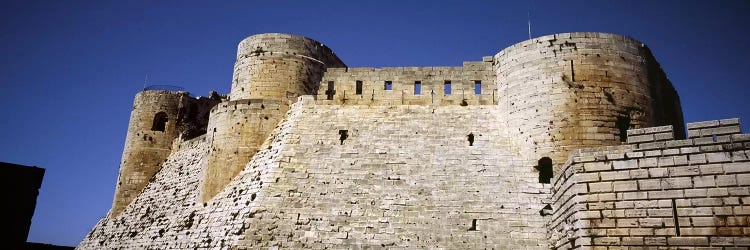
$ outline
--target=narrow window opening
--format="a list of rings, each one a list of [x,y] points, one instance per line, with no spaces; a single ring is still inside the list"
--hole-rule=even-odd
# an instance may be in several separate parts
[[[356,95],[362,95],[363,89],[363,82],[361,81],[356,81]]]
[[[444,94],[446,95],[450,95],[452,92],[451,85],[451,81],[445,81],[444,84]]]
[[[384,89],[387,90],[392,90],[392,81],[385,81],[384,84]]]
[[[414,86],[414,94],[417,95],[421,95],[421,85],[422,87],[421,81],[415,81]]]
[[[474,135],[475,134],[471,133],[467,135],[468,143],[469,141],[469,146],[473,146],[474,139]]]
[[[333,97],[335,93],[334,87],[334,83],[333,81],[329,81],[327,84],[327,89],[325,93],[327,96],[327,100],[333,100]]]
[[[474,91],[475,95],[480,95],[482,91],[481,85],[481,81],[474,81]]]
[[[469,227],[468,231],[478,231],[477,226],[477,219],[472,219],[472,223],[470,229]]]
[[[164,112],[160,112],[155,115],[153,121],[151,130],[154,131],[165,131],[166,123],[168,122],[168,118],[166,113]]]
[[[539,183],[550,183],[550,181],[553,176],[552,166],[552,162],[551,158],[547,157],[542,157],[539,161],[538,159],[538,164],[535,168],[539,173],[539,178],[538,176]]]
[[[619,137],[621,142],[626,142],[627,140],[627,131],[630,127],[631,120],[629,116],[624,116],[622,115],[617,117],[616,124],[617,129],[618,127],[619,133]]]
[[[575,75],[574,68],[574,64],[573,60],[570,61],[571,73],[571,81],[575,82]]]
[[[713,142],[717,142],[718,140],[718,136],[715,134],[713,134],[712,137]]]
[[[348,137],[348,130],[339,130],[340,140],[340,145],[343,145],[344,139],[345,141]]]
[[[679,220],[678,217],[676,205],[676,200],[673,198],[671,201],[672,205],[673,219],[674,220],[676,236],[680,236],[681,235],[680,230]]]

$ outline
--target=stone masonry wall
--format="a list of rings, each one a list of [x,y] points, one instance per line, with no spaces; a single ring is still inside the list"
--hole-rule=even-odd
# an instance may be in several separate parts
[[[750,134],[741,134],[738,118],[688,124],[689,139],[675,140],[671,126],[628,130],[628,145],[575,151],[571,156],[554,183],[552,201],[554,212],[548,224],[551,244],[558,249],[620,249],[624,247],[636,247],[653,246],[687,249],[695,247],[710,247],[714,249],[727,249],[746,248],[750,246],[750,223],[750,141]]]
[[[506,48],[495,55],[495,66],[499,94],[498,105],[503,114],[498,122],[518,135],[515,142],[531,160],[547,157],[552,157],[556,171],[567,158],[569,152],[575,149],[619,144],[625,137],[626,129],[654,126],[672,125],[682,131],[682,118],[676,93],[647,48],[641,43],[629,37],[603,33],[564,33],[531,39]]]
[[[210,149],[208,163],[202,182],[202,198],[205,202],[224,189],[229,182],[245,167],[248,162],[260,149],[261,144],[265,141],[283,117],[277,114],[288,111],[288,106],[283,102],[271,100],[247,99],[243,100],[224,102],[212,109],[208,126],[207,138],[210,144]]]
[[[506,249],[546,249],[544,218],[539,214],[548,199],[549,184],[538,184],[537,172],[521,160],[501,127],[494,124],[498,112],[490,106],[368,106],[314,105],[308,100],[293,130],[267,186],[260,191],[253,216],[246,219],[246,239],[239,244],[251,248],[279,247],[284,249],[375,248],[407,249],[420,248],[469,249],[483,248]],[[475,135],[473,145],[466,139],[469,133]]]
[[[496,94],[495,74],[492,68],[492,57],[485,57],[483,62],[464,62],[463,67],[398,67],[376,68],[329,68],[324,75],[317,94],[318,103],[325,104],[410,105],[462,105],[491,105],[496,103]],[[450,82],[450,95],[445,92],[446,80]],[[475,93],[475,83],[480,83],[479,94]],[[361,82],[361,94],[357,92],[357,81]],[[386,89],[387,82],[391,82],[390,90]],[[419,91],[415,85],[416,81],[420,82]]]

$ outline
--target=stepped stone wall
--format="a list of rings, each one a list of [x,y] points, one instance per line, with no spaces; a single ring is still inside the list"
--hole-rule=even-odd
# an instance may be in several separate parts
[[[667,247],[677,249],[691,249],[695,247],[709,247],[713,249],[750,248],[749,206],[750,198],[750,134],[740,134],[739,119],[728,119],[688,124],[690,139],[674,140],[673,129],[669,126],[629,130],[628,145],[574,151],[563,168],[561,176],[554,182],[552,202],[554,213],[548,225],[552,247],[560,249],[620,249],[624,247]]]
[[[534,249],[545,249],[544,217],[539,214],[549,196],[550,185],[538,183],[536,170],[523,164],[504,131],[490,122],[498,113],[487,106],[381,106],[371,109],[363,106],[316,105],[310,96],[293,106],[286,118],[244,169],[225,189],[209,202],[201,203],[197,189],[207,157],[209,142],[204,136],[182,145],[136,201],[118,217],[105,217],[81,244],[80,248],[154,247],[161,248],[225,247],[236,246],[252,247],[311,248],[370,247],[411,248],[422,247],[507,249],[522,245]],[[340,129],[349,131],[342,144]],[[476,139],[470,144],[466,137],[472,132]],[[444,128],[439,130],[430,129],[439,124]]]
[[[489,106],[374,106],[306,105],[282,153],[283,156],[269,186],[265,187],[260,196],[264,211],[249,219],[249,228],[245,245],[261,248],[276,246],[289,249],[362,248],[392,248],[396,249],[435,248],[467,249],[472,248],[512,249],[521,246],[531,249],[545,249],[544,219],[539,213],[549,195],[549,184],[539,184],[534,168],[523,164],[503,129],[491,123],[498,113]],[[466,140],[469,133],[475,134],[473,145]],[[341,131],[347,131],[344,138]]]
[[[261,145],[284,117],[277,114],[288,109],[287,103],[272,100],[252,99],[238,100],[221,103],[211,111],[211,117],[208,128],[207,138],[210,144],[208,166],[218,166],[216,167],[207,167],[202,186],[202,201],[207,201],[224,189],[229,182],[244,168],[247,163],[260,149]]]
[[[235,179],[209,202],[202,202],[200,188],[210,149],[210,142],[203,136],[181,143],[174,153],[170,155],[158,173],[138,197],[117,216],[108,215],[101,220],[79,245],[78,249],[166,249],[227,248],[231,246],[237,247],[241,240],[245,238],[245,231],[251,226],[245,221],[264,206],[258,203],[259,191],[264,184],[271,182],[269,175],[278,164],[281,150],[289,139],[289,130],[301,112],[301,103],[292,107],[285,120],[280,123],[266,142],[268,145],[259,151]]]

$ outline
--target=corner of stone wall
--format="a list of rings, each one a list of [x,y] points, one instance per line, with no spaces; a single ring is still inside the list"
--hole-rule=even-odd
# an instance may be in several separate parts
[[[697,247],[706,246],[747,247],[750,243],[745,227],[750,216],[750,207],[744,205],[750,201],[750,134],[741,134],[739,119],[726,119],[687,124],[689,139],[675,140],[672,126],[655,127],[629,130],[627,145],[573,151],[553,183],[552,207],[554,212],[547,223],[550,245],[556,249],[570,249],[604,247],[660,246],[665,247]]]

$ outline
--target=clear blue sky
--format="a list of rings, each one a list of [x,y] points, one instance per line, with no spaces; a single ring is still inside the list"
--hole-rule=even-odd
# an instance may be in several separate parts
[[[247,36],[258,33],[279,32],[308,36],[330,46],[349,67],[416,66],[449,66],[491,55],[510,45],[527,39],[527,10],[531,10],[532,36],[579,31],[609,32],[632,36],[649,46],[680,94],[686,122],[735,117],[741,117],[746,132],[750,121],[748,96],[750,1],[512,1],[377,1],[356,4],[350,1],[194,1],[0,1],[0,86],[2,114],[0,121],[0,161],[39,166],[47,169],[28,241],[75,246],[110,208],[133,97],[143,86],[145,75],[149,73],[149,83],[179,85],[197,95],[206,95],[211,89],[226,94],[229,90],[237,43]]]

